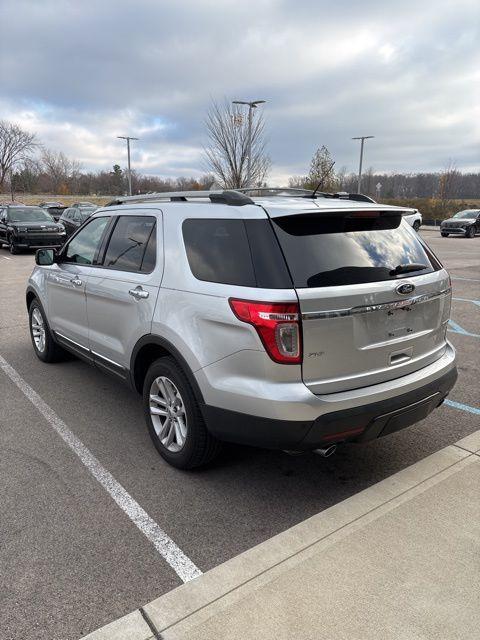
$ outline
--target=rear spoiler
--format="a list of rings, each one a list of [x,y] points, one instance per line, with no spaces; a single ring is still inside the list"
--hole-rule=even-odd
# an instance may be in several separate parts
[[[286,207],[279,208],[265,206],[264,208],[270,218],[292,217],[303,217],[318,216],[333,218],[363,219],[370,218],[401,217],[409,213],[403,209],[379,205],[351,207],[347,206],[337,207],[332,203],[331,207],[306,208]]]

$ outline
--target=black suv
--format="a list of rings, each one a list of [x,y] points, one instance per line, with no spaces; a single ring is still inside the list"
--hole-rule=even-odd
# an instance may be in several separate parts
[[[12,205],[0,205],[0,245],[7,244],[12,254],[17,254],[23,249],[30,249],[46,247],[60,247],[66,239],[66,233],[63,225],[56,222],[48,212],[38,206]]]
[[[59,220],[64,226],[68,236],[72,235],[96,210],[97,206],[90,203],[77,203],[64,210]]]
[[[450,234],[461,234],[469,238],[474,238],[476,234],[480,234],[480,210],[472,209],[457,212],[452,218],[444,220],[441,223],[440,229],[442,237],[446,237]]]
[[[56,222],[58,222],[63,212],[67,207],[59,202],[54,202],[48,201],[50,202],[41,202],[38,206],[46,210],[53,217]]]

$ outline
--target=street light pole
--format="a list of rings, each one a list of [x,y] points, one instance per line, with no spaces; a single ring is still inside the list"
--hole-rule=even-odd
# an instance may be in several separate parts
[[[131,168],[130,151],[130,140],[139,140],[138,138],[126,136],[117,136],[117,138],[126,140],[127,144],[127,148],[128,168],[127,172],[128,184],[128,193],[131,197],[132,193]]]
[[[237,104],[246,105],[249,107],[248,116],[247,144],[247,179],[246,184],[247,188],[251,188],[252,164],[252,129],[253,113],[253,109],[257,108],[257,105],[262,104],[266,102],[265,100],[247,101],[239,101],[237,100],[232,103]]]
[[[361,185],[362,171],[363,159],[364,145],[364,141],[367,139],[373,138],[376,136],[362,136],[358,137],[351,138],[353,139],[351,140],[361,140],[360,155],[359,169],[358,178],[357,193],[361,194]]]

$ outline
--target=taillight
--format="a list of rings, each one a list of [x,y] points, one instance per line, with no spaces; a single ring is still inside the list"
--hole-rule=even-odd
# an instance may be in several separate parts
[[[298,364],[302,362],[302,354],[300,320],[300,312],[298,303],[273,303],[252,301],[230,298],[229,302],[232,310],[238,319],[254,326],[269,356],[277,363]]]

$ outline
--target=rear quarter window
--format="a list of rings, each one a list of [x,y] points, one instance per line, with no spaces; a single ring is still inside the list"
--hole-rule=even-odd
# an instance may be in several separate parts
[[[188,261],[193,275],[200,280],[225,284],[275,289],[292,288],[292,281],[279,245],[269,219],[245,220],[207,219],[190,219],[183,222],[183,234]]]
[[[183,234],[188,261],[193,275],[200,280],[219,283],[255,287],[256,282],[245,225],[242,220],[208,219],[190,219],[183,222]]]

